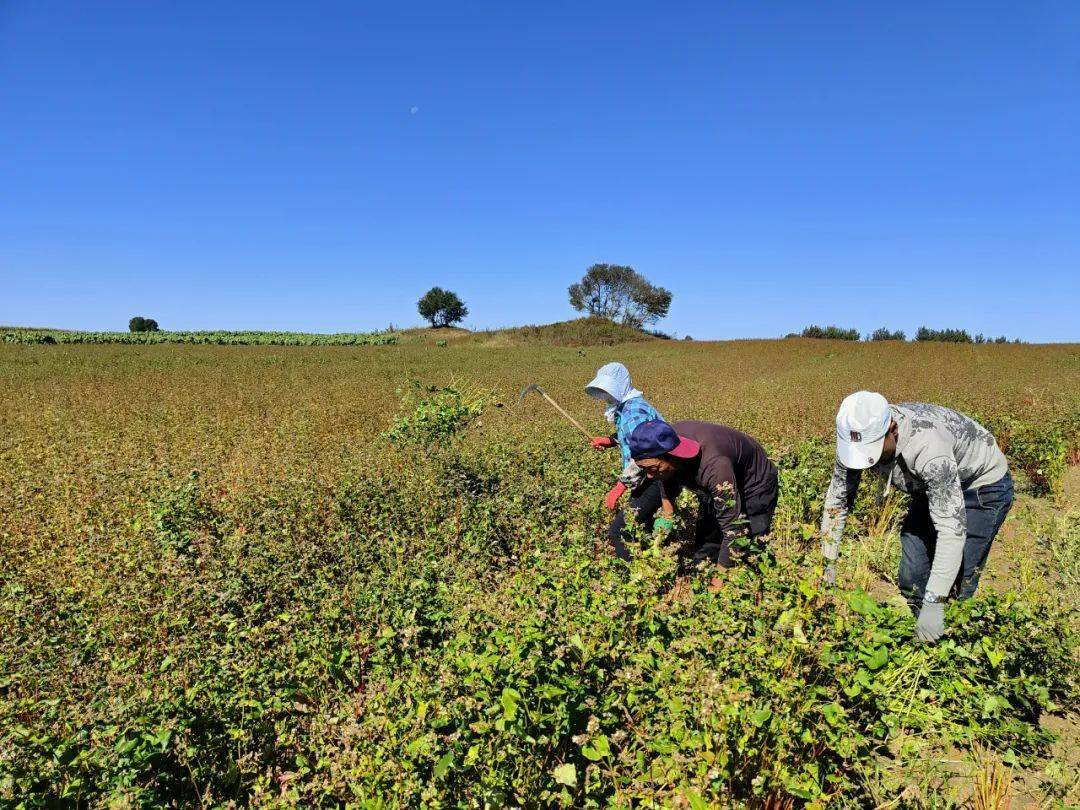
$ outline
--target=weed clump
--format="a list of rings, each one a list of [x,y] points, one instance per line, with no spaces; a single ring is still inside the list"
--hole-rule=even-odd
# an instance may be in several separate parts
[[[392,443],[430,448],[436,447],[460,435],[482,414],[489,397],[486,393],[475,391],[464,391],[453,384],[441,387],[423,384],[414,379],[401,393],[401,406],[386,436]]]

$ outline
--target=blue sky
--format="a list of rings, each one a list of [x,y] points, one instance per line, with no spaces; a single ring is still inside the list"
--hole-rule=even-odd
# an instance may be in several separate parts
[[[665,329],[698,338],[776,336],[814,322],[860,328],[958,327],[1040,341],[1080,339],[1080,4],[1073,2],[852,2],[560,3],[183,2],[8,0],[0,4],[0,323],[122,329],[132,314],[152,316],[166,328],[254,328],[338,331],[417,323],[416,299],[435,283],[460,292],[474,328],[572,318],[565,289],[593,262],[627,263],[675,293]]]

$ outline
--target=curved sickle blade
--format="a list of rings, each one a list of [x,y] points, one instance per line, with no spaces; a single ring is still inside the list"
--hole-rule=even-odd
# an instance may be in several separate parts
[[[534,391],[543,393],[542,389],[537,384],[529,384],[522,389],[519,396],[517,404],[522,405],[527,395]]]

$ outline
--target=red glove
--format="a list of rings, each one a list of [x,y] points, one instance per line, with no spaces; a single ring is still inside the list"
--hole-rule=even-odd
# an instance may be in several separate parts
[[[626,485],[620,482],[608,492],[605,498],[604,502],[607,509],[613,511],[616,509],[618,501],[627,490]]]
[[[598,450],[602,450],[614,447],[618,444],[616,441],[610,437],[606,436],[602,437],[593,438],[590,443],[592,448]]]

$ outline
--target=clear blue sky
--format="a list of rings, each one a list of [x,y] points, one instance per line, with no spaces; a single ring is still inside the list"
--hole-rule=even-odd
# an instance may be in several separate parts
[[[133,313],[154,317],[166,328],[262,328],[333,331],[418,323],[415,300],[434,283],[458,291],[470,307],[472,328],[572,318],[565,290],[593,262],[627,263],[675,293],[665,329],[700,338],[775,336],[816,321],[860,328],[950,326],[1038,341],[1080,339],[1080,2],[705,2],[701,3],[487,2],[181,2],[0,0],[0,323],[122,329]]]

